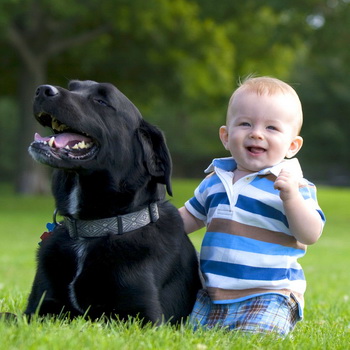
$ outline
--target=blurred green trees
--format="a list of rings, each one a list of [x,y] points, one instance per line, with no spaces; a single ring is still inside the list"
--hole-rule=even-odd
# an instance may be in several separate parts
[[[306,174],[317,179],[329,182],[346,183],[350,168],[348,161],[350,149],[346,144],[346,136],[350,129],[348,97],[350,90],[347,43],[350,39],[347,33],[350,11],[348,0],[312,0],[308,1],[248,0],[243,2],[202,0],[113,0],[56,1],[42,0],[2,0],[0,15],[1,78],[0,83],[0,180],[15,181],[19,192],[45,191],[47,187],[47,177],[42,167],[35,164],[29,157],[26,150],[38,126],[32,116],[31,105],[36,86],[43,83],[66,86],[69,79],[86,79],[112,82],[137,105],[146,119],[162,128],[165,132],[174,162],[174,176],[202,176],[202,170],[212,158],[226,155],[218,139],[218,127],[224,123],[227,102],[239,79],[249,74],[276,76],[292,84],[299,94],[304,107],[305,121],[303,132],[306,141],[300,155]]]

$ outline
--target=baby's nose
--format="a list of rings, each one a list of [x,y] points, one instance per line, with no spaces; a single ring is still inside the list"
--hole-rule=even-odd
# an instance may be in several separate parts
[[[249,134],[250,138],[255,139],[263,139],[263,133],[261,129],[257,128],[253,128],[251,131],[250,136]]]

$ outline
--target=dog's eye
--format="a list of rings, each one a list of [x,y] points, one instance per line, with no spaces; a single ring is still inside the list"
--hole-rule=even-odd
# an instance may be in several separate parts
[[[108,107],[109,107],[108,103],[101,99],[95,99],[96,102],[103,106]]]

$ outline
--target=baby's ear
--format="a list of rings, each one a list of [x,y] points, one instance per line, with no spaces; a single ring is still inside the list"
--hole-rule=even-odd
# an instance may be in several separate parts
[[[221,126],[219,130],[219,133],[220,139],[222,143],[226,150],[228,150],[228,134],[227,127],[225,126]]]
[[[300,136],[296,136],[292,141],[290,146],[287,152],[286,156],[287,158],[291,158],[297,154],[302,147],[303,143],[303,138]]]

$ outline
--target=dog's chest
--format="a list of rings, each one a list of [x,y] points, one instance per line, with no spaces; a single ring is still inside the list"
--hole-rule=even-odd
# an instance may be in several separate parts
[[[75,257],[75,272],[73,278],[68,286],[69,299],[76,310],[84,314],[89,307],[93,308],[97,299],[99,305],[111,302],[105,294],[115,295],[112,298],[118,300],[118,292],[123,290],[122,285],[126,286],[135,283],[131,282],[134,274],[124,274],[125,270],[130,268],[128,263],[122,262],[120,259],[121,251],[118,249],[114,249],[110,256],[111,246],[103,242],[97,242],[93,239],[79,239],[74,242],[72,247]],[[115,278],[117,272],[118,279]]]
[[[77,240],[73,247],[74,250],[76,254],[76,265],[77,267],[75,276],[69,286],[69,293],[70,299],[74,307],[78,310],[83,313],[85,312],[79,304],[78,301],[75,290],[75,284],[77,280],[81,274],[83,270],[85,261],[86,260],[88,244],[87,241],[83,240]]]

